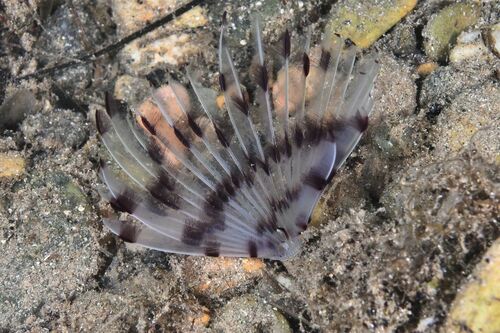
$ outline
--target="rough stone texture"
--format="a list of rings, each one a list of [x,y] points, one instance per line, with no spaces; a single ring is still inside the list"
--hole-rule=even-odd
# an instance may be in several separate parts
[[[363,2],[352,0],[343,0],[336,4],[333,11],[332,17],[326,30],[332,33],[336,33],[346,39],[350,39],[357,45],[362,48],[366,48],[370,46],[382,35],[409,13],[417,4],[417,0],[396,0],[368,1]]]
[[[184,264],[182,274],[189,277],[190,286],[194,293],[209,298],[226,297],[240,292],[252,286],[257,278],[262,277],[265,266],[261,259],[240,259],[228,258],[220,259],[206,258],[198,259],[188,258]]]
[[[286,319],[279,311],[273,309],[271,305],[262,302],[262,300],[254,296],[244,296],[240,297],[236,297],[226,304],[217,318],[213,326],[215,331],[227,331],[230,326],[231,332],[238,333],[244,333],[248,332],[255,333],[259,332],[280,333],[290,333],[292,332]]]
[[[148,34],[142,38],[128,44],[120,53],[120,59],[129,74],[146,74],[156,69],[162,69],[166,66],[178,66],[184,64],[195,55],[205,52],[209,46],[212,36],[206,33],[202,29],[208,22],[205,11],[200,7],[195,7],[172,22]],[[178,0],[168,1],[150,0],[137,2],[116,0],[112,1],[113,17],[117,25],[119,36],[124,37],[142,28],[146,25],[164,16],[187,2]],[[191,29],[193,33],[185,33],[187,29]]]
[[[15,155],[0,153],[0,179],[4,178],[5,179],[14,178],[20,175],[24,172],[25,168],[25,162],[23,158]]]
[[[88,126],[82,114],[73,111],[56,109],[49,113],[41,112],[35,115],[29,116],[23,123],[22,128],[26,142],[36,149],[48,150],[52,149],[73,148],[81,147],[85,143],[88,138]]]
[[[462,62],[468,61],[473,59],[477,61],[488,61],[489,57],[494,57],[494,55],[489,51],[484,42],[483,37],[480,31],[476,30],[471,30],[473,31],[462,32],[457,39],[457,43],[450,52],[449,57],[450,62],[458,65]]]
[[[465,327],[473,331],[478,331],[486,333],[492,333],[497,332],[500,325],[500,304],[498,301],[500,298],[500,241],[497,240],[491,247],[485,255],[459,297],[454,302],[444,330],[452,332],[459,332]]]
[[[425,39],[424,45],[427,56],[434,60],[445,60],[451,45],[455,43],[457,36],[466,28],[474,24],[479,20],[480,14],[480,6],[478,3],[470,2],[468,3],[459,3],[450,5],[440,11],[433,16],[426,26],[423,32]]]
[[[443,158],[457,153],[468,145],[473,137],[480,128],[499,127],[494,124],[500,124],[500,87],[497,83],[487,82],[482,85],[462,91],[459,95],[455,97],[451,103],[442,110],[440,115],[437,120],[436,126],[432,131],[436,148],[435,153],[438,156]],[[493,139],[492,146],[495,141]]]
[[[0,130],[6,129],[15,129],[24,119],[26,115],[34,111],[36,106],[36,102],[35,98],[31,92],[27,90],[18,90],[13,95],[8,97],[0,107]]]
[[[20,181],[11,185],[11,190],[7,193],[3,192],[6,209],[0,212],[2,233],[1,246],[3,254],[0,259],[0,270],[1,282],[0,301],[1,313],[0,324],[4,329],[21,330],[31,327],[57,327],[55,319],[58,315],[55,305],[69,302],[79,293],[96,287],[95,279],[104,258],[99,252],[98,229],[92,226],[97,221],[97,217],[85,194],[76,179],[84,176],[93,168],[84,154],[72,156],[59,156],[57,160],[47,158],[47,152],[40,155],[32,157],[28,174]],[[76,178],[74,170],[81,170]]]
[[[451,66],[443,66],[436,69],[423,81],[419,101],[419,105],[428,115],[429,120],[435,119],[439,114],[443,106],[447,104],[459,94],[465,90],[481,86],[487,81],[491,81],[491,79],[494,75],[495,67],[499,65],[494,63],[477,62],[473,61],[457,67]]]
[[[476,26],[491,53],[486,57],[466,57],[457,62],[439,61],[439,65],[423,72],[419,66],[430,62],[423,45],[422,31],[436,14],[453,4],[448,1],[424,0],[371,47],[379,50],[381,69],[374,91],[375,107],[369,131],[323,198],[325,203],[317,212],[318,226],[305,232],[302,253],[287,262],[193,258],[137,249],[124,244],[102,228],[100,220],[111,208],[100,201],[97,168],[102,153],[92,120],[95,109],[103,107],[103,91],[113,91],[134,106],[148,93],[149,84],[168,79],[168,74],[185,84],[183,69],[175,65],[151,67],[131,69],[120,53],[112,52],[89,63],[16,82],[14,78],[110,44],[148,22],[117,15],[116,4],[140,6],[139,2],[95,0],[71,1],[2,1],[0,11],[0,89],[0,103],[20,89],[32,92],[37,106],[17,121],[18,126],[0,130],[0,157],[13,156],[24,161],[24,173],[0,180],[0,331],[213,332],[260,332],[270,330],[289,332],[375,331],[380,332],[445,332],[465,298],[469,310],[484,305],[484,297],[471,297],[470,286],[486,267],[484,254],[499,236],[500,126],[498,117],[499,61],[488,33],[498,21],[498,2],[483,2]],[[243,80],[249,78],[245,69],[251,59],[250,48],[240,46],[251,41],[249,26],[251,14],[261,12],[265,39],[275,42],[285,27],[302,32],[312,26],[315,40],[344,1],[241,1],[214,2],[203,9],[204,23],[197,27],[172,24],[140,39],[142,47],[157,39],[188,35],[187,46],[202,38],[204,51],[194,57],[178,54],[203,71],[203,83],[217,87],[216,42],[221,13],[227,9],[230,35],[228,39]],[[461,332],[479,332],[475,321],[467,321]],[[42,39],[54,46],[54,55],[47,58]],[[143,62],[148,60],[146,49],[135,48]],[[63,36],[72,42],[65,49]],[[373,1],[374,6],[388,1]]]

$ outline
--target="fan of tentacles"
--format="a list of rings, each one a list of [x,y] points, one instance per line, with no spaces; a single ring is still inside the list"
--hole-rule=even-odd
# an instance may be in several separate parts
[[[300,234],[307,228],[311,214],[323,190],[357,144],[368,123],[368,117],[373,105],[371,91],[378,68],[376,60],[370,55],[361,56],[355,46],[334,35],[327,35],[318,47],[310,47],[310,35],[293,41],[287,30],[274,48],[264,49],[258,19],[252,27],[255,43],[255,54],[249,71],[252,83],[248,90],[241,84],[224,37],[226,24],[222,25],[218,51],[220,92],[224,103],[216,103],[218,93],[201,85],[192,71],[188,70],[189,89],[169,79],[168,84],[155,90],[150,99],[135,111],[135,121],[129,116],[126,106],[109,95],[106,96],[106,111],[96,112],[96,124],[103,142],[123,172],[116,173],[105,162],[101,163],[100,175],[107,188],[100,193],[116,210],[132,215],[136,220],[120,221],[116,218],[104,218],[105,225],[125,241],[167,252],[195,255],[253,257],[284,259],[297,253],[300,243]]]

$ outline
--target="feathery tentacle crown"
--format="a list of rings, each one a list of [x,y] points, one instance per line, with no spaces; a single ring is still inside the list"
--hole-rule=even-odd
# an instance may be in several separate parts
[[[270,50],[272,62],[266,59],[258,18],[254,23],[255,54],[250,70],[255,101],[251,102],[246,88],[241,84],[225,40],[225,18],[219,39],[219,85],[224,98],[222,111],[216,104],[216,92],[201,85],[190,70],[187,74],[191,84],[189,89],[173,81],[155,91],[150,99],[137,110],[135,123],[128,117],[126,107],[110,95],[106,95],[106,111],[96,112],[97,129],[111,156],[131,180],[126,181],[116,175],[105,163],[101,163],[100,175],[107,188],[100,193],[116,210],[130,214],[141,223],[124,222],[109,218],[103,220],[105,225],[124,240],[162,251],[192,255],[254,257],[284,259],[298,252],[300,241],[299,235],[307,228],[312,211],[325,187],[354,148],[366,129],[373,102],[370,92],[378,69],[377,61],[370,55],[357,58],[357,47],[334,35],[328,36],[315,48],[310,48],[310,34],[297,43],[292,43],[291,33],[285,31],[277,48]]]

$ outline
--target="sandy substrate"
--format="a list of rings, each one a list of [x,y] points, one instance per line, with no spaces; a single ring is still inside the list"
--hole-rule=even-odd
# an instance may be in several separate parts
[[[127,245],[103,228],[100,217],[111,209],[99,198],[98,160],[104,154],[91,118],[96,109],[103,108],[103,92],[109,90],[135,106],[150,93],[148,80],[160,83],[168,74],[185,83],[183,66],[188,62],[204,70],[204,83],[217,87],[216,47],[221,12],[226,8],[231,25],[229,43],[236,49],[235,58],[245,80],[251,53],[246,44],[251,42],[248,31],[251,13],[260,12],[266,25],[264,39],[274,41],[286,26],[302,32],[311,25],[316,39],[322,33],[339,1],[279,1],[211,3],[188,20],[156,31],[120,52],[113,52],[88,63],[22,80],[15,79],[44,67],[73,60],[114,42],[158,14],[132,9],[137,15],[129,20],[116,1],[93,0],[75,1],[29,1],[5,0],[0,6],[0,100],[19,107],[0,108],[0,332],[50,331],[81,332],[342,332],[346,331],[407,332],[453,330],[467,332],[495,332],[496,327],[448,315],[453,302],[470,280],[483,256],[499,236],[500,62],[487,38],[476,41],[485,47],[460,61],[434,59],[425,52],[426,39],[421,35],[427,24],[449,1],[419,1],[415,8],[369,48],[378,51],[381,67],[374,89],[375,105],[368,133],[326,192],[314,216],[314,226],[304,233],[301,254],[287,261],[187,257],[146,250]],[[499,7],[493,2],[485,2],[479,9],[477,21],[467,30],[486,35],[489,28],[499,20]],[[174,7],[186,2],[173,0]],[[156,1],[143,1],[145,7]]]

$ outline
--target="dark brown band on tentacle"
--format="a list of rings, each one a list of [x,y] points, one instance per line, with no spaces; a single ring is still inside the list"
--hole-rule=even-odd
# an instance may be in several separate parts
[[[204,252],[206,256],[217,257],[220,255],[220,243],[216,241],[208,241],[206,245],[205,246]]]
[[[290,158],[292,154],[292,148],[289,137],[288,133],[285,133],[285,143],[284,141],[285,149],[285,153],[288,158]]]
[[[256,228],[255,230],[258,235],[262,235],[265,231],[266,232],[272,233],[276,231],[277,225],[275,213],[274,215],[267,219],[262,219],[257,223]]]
[[[105,104],[106,110],[109,116],[112,117],[127,110],[127,106],[125,102],[119,100],[114,98],[112,94],[106,91],[105,96]]]
[[[250,257],[255,258],[258,256],[258,252],[257,245],[253,240],[249,240],[248,243],[248,253]]]
[[[365,132],[368,127],[368,116],[361,115],[361,114],[358,110],[355,116],[354,116],[352,121],[353,125],[359,132]]]
[[[221,184],[226,192],[232,197],[236,195],[236,190],[233,185],[230,177],[227,177],[222,180],[222,184]]]
[[[241,186],[241,182],[243,177],[244,177],[238,169],[232,169],[230,172],[230,177],[232,182],[235,187],[235,188],[239,189]]]
[[[223,133],[218,126],[214,123],[213,122],[214,129],[218,139],[221,144],[224,148],[228,148],[229,147],[229,143],[225,137]]]
[[[223,92],[226,91],[226,82],[224,74],[220,73],[219,76],[219,84],[220,88]]]
[[[262,90],[267,91],[268,89],[269,82],[269,78],[267,68],[265,64],[263,65],[259,65],[257,68],[256,79],[257,83],[261,88]]]
[[[199,246],[203,240],[206,232],[206,225],[199,221],[193,219],[189,219],[184,222],[184,228],[182,234],[181,241],[185,244],[193,246]]]
[[[328,183],[326,179],[321,176],[316,170],[312,169],[306,176],[304,179],[304,184],[313,188],[319,191],[322,191]]]
[[[175,189],[175,179],[174,179],[163,169],[159,169],[158,175],[158,180],[160,184],[170,191],[174,191]]]
[[[291,38],[288,29],[286,29],[284,34],[283,37],[283,57],[285,58],[289,58],[291,51]]]
[[[177,127],[173,127],[174,132],[177,138],[185,147],[189,149],[191,145],[189,141],[186,137]]]
[[[121,229],[118,235],[123,241],[130,243],[134,243],[136,242],[141,231],[139,227],[132,223],[128,222],[121,222],[122,224]]]
[[[128,189],[125,190],[125,191],[121,193],[116,197],[112,198],[109,202],[110,204],[115,210],[132,214],[135,210],[137,206],[137,203],[135,199],[134,200],[134,195],[132,191]]]
[[[147,144],[147,150],[148,154],[151,158],[151,159],[160,164],[163,163],[164,155],[163,148],[154,140],[150,139]]]
[[[203,137],[203,132],[199,125],[196,122],[193,117],[189,114],[187,114],[188,125],[195,134],[197,136],[201,138]]]
[[[141,116],[141,121],[147,131],[152,135],[156,135],[156,131],[155,126],[148,121],[144,116]]]
[[[299,214],[296,219],[295,223],[298,228],[302,231],[304,231],[307,229],[308,223],[308,217],[304,214]]]
[[[95,116],[96,126],[99,134],[102,135],[109,131],[112,126],[110,120],[106,117],[108,116],[103,114],[103,111],[99,110],[97,110],[95,114]]]
[[[222,202],[227,203],[229,200],[229,198],[223,186],[218,185],[216,189],[215,193],[219,198]]]
[[[232,96],[231,98],[237,109],[241,112],[246,116],[248,116],[249,112],[249,104],[245,97],[244,96],[242,97],[235,95],[236,96]]]
[[[222,211],[223,209],[224,202],[219,196],[216,192],[211,192],[205,199],[205,203],[204,208],[207,210]]]
[[[322,49],[320,61],[320,67],[324,70],[326,71],[327,70],[330,63],[331,57],[331,53],[328,51],[324,49]]]
[[[280,163],[279,162],[281,159],[280,148],[279,150],[277,145],[275,145],[269,144],[266,148],[265,153],[266,151],[266,156],[272,158],[270,159],[276,163]]]
[[[309,73],[310,69],[310,60],[308,55],[304,51],[303,58],[303,71],[304,77],[307,77]]]
[[[178,203],[178,199],[177,195],[172,192],[164,187],[160,182],[156,182],[146,187],[147,189],[153,197],[170,208],[177,210],[179,209]]]
[[[304,138],[304,134],[300,126],[296,126],[294,130],[294,137],[293,135],[295,145],[299,148],[301,148],[303,143]]]

